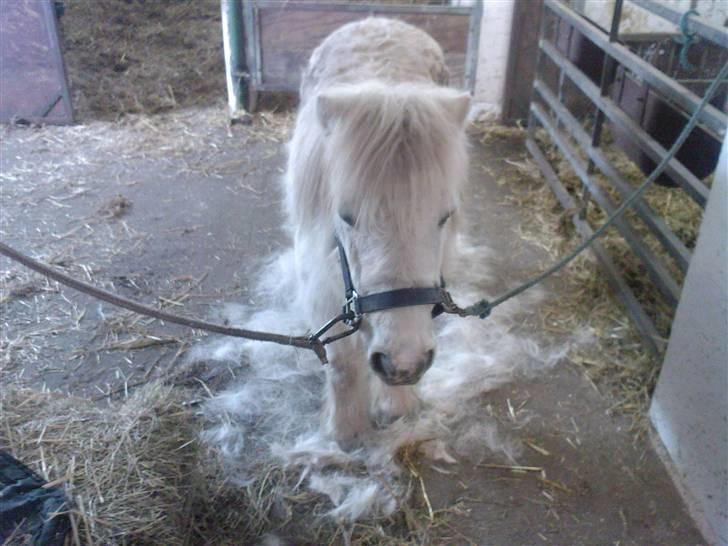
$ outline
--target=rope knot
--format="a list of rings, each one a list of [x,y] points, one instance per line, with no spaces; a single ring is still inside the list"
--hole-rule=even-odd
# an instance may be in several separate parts
[[[696,10],[692,9],[686,12],[681,16],[679,26],[682,35],[678,38],[674,38],[674,41],[682,46],[679,53],[679,63],[682,68],[686,70],[694,70],[696,67],[689,62],[688,57],[688,53],[691,45],[698,43],[701,40],[696,36],[697,32],[688,32],[688,18],[692,15],[700,15]]]
[[[320,361],[322,365],[328,364],[327,352],[325,347],[323,343],[317,338],[310,336],[308,339],[308,347],[316,354]]]
[[[492,304],[487,300],[484,299],[464,309],[464,314],[467,316],[477,316],[481,319],[485,319],[490,315],[493,308]]]

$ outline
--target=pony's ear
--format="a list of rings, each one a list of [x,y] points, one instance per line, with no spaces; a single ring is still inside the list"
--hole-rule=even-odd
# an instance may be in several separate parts
[[[329,129],[332,124],[342,117],[349,107],[351,97],[347,93],[335,92],[336,91],[319,94],[316,100],[317,116],[321,125],[325,129]]]
[[[448,95],[443,98],[443,104],[451,119],[456,125],[463,126],[466,120],[470,109],[471,99],[469,93],[448,93]]]

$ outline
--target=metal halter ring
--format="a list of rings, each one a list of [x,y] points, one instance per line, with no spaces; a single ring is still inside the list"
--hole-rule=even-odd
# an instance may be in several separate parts
[[[342,315],[345,316],[344,321],[347,325],[351,326],[358,325],[361,321],[362,315],[360,312],[358,304],[359,296],[355,290],[352,290],[350,296],[346,301],[343,307]]]

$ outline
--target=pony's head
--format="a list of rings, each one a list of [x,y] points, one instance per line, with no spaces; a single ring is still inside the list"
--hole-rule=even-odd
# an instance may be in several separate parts
[[[467,174],[467,142],[464,125],[470,103],[468,95],[451,89],[420,85],[403,84],[386,87],[379,82],[330,89],[318,95],[316,105],[318,118],[325,131],[324,160],[327,172],[330,219],[347,255],[354,285],[361,295],[401,288],[439,286],[447,263],[460,203],[460,191]],[[430,306],[412,306],[365,315],[361,328],[372,368],[387,385],[415,384],[432,363],[436,349]]]

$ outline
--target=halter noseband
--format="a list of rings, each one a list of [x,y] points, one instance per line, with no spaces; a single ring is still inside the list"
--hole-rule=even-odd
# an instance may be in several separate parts
[[[349,312],[353,314],[352,320],[360,320],[362,315],[395,308],[423,305],[435,305],[432,312],[433,318],[444,311],[443,306],[449,299],[449,295],[444,288],[445,284],[441,277],[441,287],[427,287],[405,288],[380,292],[364,296],[360,296],[355,289],[352,279],[347,257],[344,248],[339,239],[335,238],[338,250],[345,291],[346,303],[344,307],[344,312]]]
[[[433,305],[432,318],[456,308],[449,293],[445,288],[445,282],[441,276],[441,287],[423,287],[405,288],[386,291],[360,296],[354,286],[346,253],[339,239],[335,237],[340,260],[341,269],[345,290],[345,301],[341,314],[333,318],[308,338],[312,341],[319,342],[324,345],[348,336],[354,333],[359,329],[363,315],[395,308],[425,305]],[[348,330],[323,339],[320,338],[338,322],[343,322],[349,326]]]

